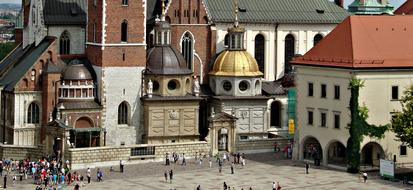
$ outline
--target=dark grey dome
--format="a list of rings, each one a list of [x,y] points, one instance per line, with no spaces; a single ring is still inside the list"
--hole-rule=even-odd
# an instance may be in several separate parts
[[[193,72],[189,69],[185,60],[181,53],[177,50],[168,45],[166,46],[156,46],[152,48],[148,51],[147,60],[146,74],[170,75],[177,75],[184,74],[182,75],[191,74]]]
[[[66,80],[93,80],[91,74],[87,68],[82,64],[80,60],[74,59],[76,60],[71,61],[66,67],[66,68],[63,73],[63,79]]]
[[[159,21],[155,23],[155,30],[169,30],[170,28],[170,24],[166,21]]]

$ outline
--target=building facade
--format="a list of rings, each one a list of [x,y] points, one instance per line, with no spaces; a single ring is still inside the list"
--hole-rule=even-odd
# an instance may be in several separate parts
[[[349,88],[350,80],[354,78],[362,80],[365,86],[360,89],[359,100],[359,106],[366,106],[369,112],[367,122],[376,125],[386,125],[391,122],[392,114],[401,110],[400,100],[403,90],[413,84],[412,72],[413,60],[411,56],[403,55],[409,51],[404,38],[410,35],[402,30],[390,32],[392,28],[397,28],[397,23],[407,23],[412,17],[392,16],[351,16],[338,26],[319,44],[302,57],[298,57],[293,63],[296,68],[297,78],[296,82],[297,94],[297,125],[295,153],[294,157],[298,160],[320,158],[323,164],[329,164],[346,166],[346,152],[347,142],[350,136],[348,128],[350,121],[350,114],[349,106],[351,93]],[[361,164],[365,166],[378,166],[380,159],[394,160],[398,163],[405,163],[412,159],[412,149],[406,147],[403,143],[396,141],[395,134],[388,130],[383,139],[364,137],[360,144],[361,150]],[[379,22],[381,27],[376,27]],[[367,41],[366,36],[370,37]]]

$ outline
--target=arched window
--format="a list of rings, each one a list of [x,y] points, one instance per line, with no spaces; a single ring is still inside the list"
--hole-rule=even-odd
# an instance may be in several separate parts
[[[229,45],[229,34],[226,34],[224,38],[224,46],[228,47]]]
[[[36,124],[40,123],[39,122],[39,116],[40,118],[39,111],[39,106],[35,103],[34,102],[30,104],[28,108],[27,117],[27,123]]]
[[[123,102],[119,105],[118,110],[118,124],[127,124],[128,120],[128,106],[127,102]]]
[[[183,37],[182,40],[181,44],[183,57],[184,57],[187,63],[188,68],[191,70],[192,70],[192,66],[193,52],[193,39],[192,35],[188,32],[186,32]]]
[[[320,34],[318,34],[314,36],[313,42],[313,46],[314,46],[318,43],[323,39],[323,36]]]
[[[121,25],[121,42],[127,42],[127,36],[128,28],[128,24],[126,20],[124,20]]]
[[[284,59],[285,68],[284,73],[289,73],[291,71],[291,67],[289,62],[291,61],[294,56],[295,52],[295,39],[293,35],[292,34],[288,34],[285,38],[285,61]]]
[[[60,54],[64,55],[66,54],[70,54],[70,36],[68,31],[65,31],[61,34],[60,39]]]
[[[255,58],[257,60],[258,66],[260,71],[264,73],[265,71],[265,39],[263,35],[261,34],[257,34],[255,38]]]

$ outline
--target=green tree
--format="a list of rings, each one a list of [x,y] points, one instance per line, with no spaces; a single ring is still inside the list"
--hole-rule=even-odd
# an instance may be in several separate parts
[[[408,147],[413,148],[413,85],[404,91],[404,95],[401,100],[402,110],[396,113],[393,118],[391,124],[392,131],[396,134],[397,140],[407,145]]]
[[[359,171],[360,161],[360,144],[365,136],[380,138],[384,138],[384,133],[389,129],[388,125],[379,126],[373,125],[367,123],[368,114],[368,110],[366,106],[360,107],[358,100],[359,95],[359,91],[364,85],[364,81],[360,80],[361,79],[351,78],[349,87],[351,91],[350,103],[351,121],[349,128],[350,137],[347,143],[347,158],[348,166],[347,171],[351,173],[356,173]]]
[[[0,43],[0,61],[4,59],[15,47],[15,43],[13,42],[8,42],[6,43]]]

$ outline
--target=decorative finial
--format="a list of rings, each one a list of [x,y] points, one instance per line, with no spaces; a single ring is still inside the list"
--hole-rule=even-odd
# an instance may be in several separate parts
[[[164,21],[165,21],[165,0],[162,0],[162,13],[161,20]]]
[[[234,9],[235,13],[234,11],[235,15],[235,18],[234,27],[238,27],[239,24],[238,19],[239,6],[238,5],[238,0],[234,0],[235,8],[234,6],[235,11]]]

